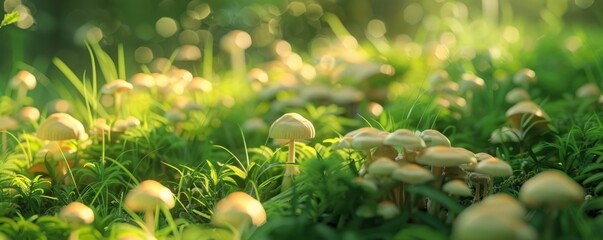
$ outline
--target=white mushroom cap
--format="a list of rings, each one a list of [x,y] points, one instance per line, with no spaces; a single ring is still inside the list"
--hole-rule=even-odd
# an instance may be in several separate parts
[[[472,196],[472,192],[465,182],[457,179],[446,182],[442,187],[443,191],[453,195],[462,196]]]
[[[529,101],[523,101],[516,104],[507,110],[506,115],[507,118],[515,129],[521,129],[522,125],[522,120],[525,121],[532,117],[531,122],[549,122],[550,118],[540,107],[540,106],[533,102],[528,100]]]
[[[442,167],[453,166],[457,166],[462,164],[471,163],[476,157],[469,156],[466,152],[455,149],[449,147],[441,146],[433,146],[425,149],[423,153],[417,158],[416,162],[422,164]]]
[[[61,218],[65,219],[68,222],[73,225],[88,224],[92,223],[94,220],[94,213],[91,208],[79,202],[73,202],[62,208],[59,214]]]
[[[287,113],[282,116],[273,122],[270,128],[269,133],[269,137],[277,139],[305,139],[314,138],[315,134],[315,130],[313,124],[308,120],[302,116],[296,113]]]
[[[174,197],[172,193],[169,189],[158,182],[154,180],[145,180],[129,192],[126,196],[125,203],[125,207],[132,211],[137,212],[148,211],[154,209],[159,206],[163,205],[170,209],[175,206],[175,202]]]
[[[506,162],[499,159],[500,158],[492,157],[481,161],[477,165],[475,172],[485,174],[494,177],[506,177],[512,175],[513,171],[512,167]]]
[[[521,188],[519,194],[520,200],[527,206],[535,208],[539,207],[556,208],[563,208],[569,205],[581,203],[584,199],[584,191],[582,187],[571,178],[561,171],[555,170],[549,170],[540,173],[526,181]]]
[[[520,85],[527,85],[536,83],[537,81],[536,73],[533,70],[526,68],[520,70],[514,75],[513,80],[514,83]]]
[[[416,151],[422,149],[426,147],[424,140],[418,136],[415,135],[415,133],[407,129],[399,129],[391,133],[386,136],[383,142],[383,144],[400,147],[411,150]]]
[[[422,184],[430,181],[434,179],[433,174],[428,170],[416,164],[411,163],[407,163],[394,170],[391,174],[392,178],[405,183],[412,184]]]
[[[10,82],[10,86],[14,89],[16,89],[22,86],[24,86],[29,90],[31,90],[35,88],[37,83],[36,78],[33,74],[28,71],[24,70],[23,70],[21,71],[20,71],[12,78]]]
[[[377,158],[368,168],[368,173],[372,175],[377,177],[382,176],[387,176],[391,174],[394,170],[398,168],[398,164],[392,160],[387,158]]]
[[[524,137],[524,133],[522,130],[518,129],[510,128],[506,127],[502,127],[502,128],[497,129],[492,132],[489,140],[491,143],[500,144],[498,143],[516,142],[520,142]]]
[[[266,222],[266,213],[261,203],[246,193],[242,192],[233,192],[225,198],[220,200],[216,205],[212,217],[212,223],[219,225],[230,225],[238,227],[245,223],[247,221],[256,226],[260,226]]]
[[[101,92],[104,94],[111,94],[123,92],[128,92],[132,90],[134,86],[130,83],[124,80],[120,79],[116,79],[106,84],[101,88]]]
[[[505,100],[506,102],[511,104],[515,104],[519,102],[529,100],[531,99],[528,92],[525,89],[521,88],[515,88],[511,90],[505,95]]]
[[[445,146],[450,147],[451,145],[450,140],[444,135],[440,132],[436,130],[432,129],[429,129],[422,131],[419,136],[423,139],[427,147],[440,146]]]
[[[66,113],[54,113],[47,118],[44,122],[42,122],[38,128],[37,133],[38,138],[45,140],[57,141],[74,139],[85,140],[88,136],[81,122],[70,115]]]
[[[576,90],[576,97],[581,99],[588,98],[598,98],[601,94],[600,89],[597,85],[597,84],[590,82],[592,83],[586,83]]]

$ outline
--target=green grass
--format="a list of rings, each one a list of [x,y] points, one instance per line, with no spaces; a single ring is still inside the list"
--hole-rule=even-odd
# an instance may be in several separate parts
[[[155,236],[159,239],[281,239],[299,236],[310,239],[449,239],[454,229],[456,216],[472,205],[472,197],[454,197],[429,184],[406,186],[404,192],[418,202],[425,199],[441,206],[441,211],[431,214],[420,204],[400,207],[401,212],[392,218],[357,214],[362,207],[376,211],[381,202],[394,200],[392,180],[377,179],[374,188],[357,183],[375,176],[361,176],[358,172],[365,160],[365,151],[332,148],[347,132],[367,126],[390,132],[403,128],[413,131],[436,129],[448,137],[453,146],[491,154],[508,163],[513,169],[513,176],[493,178],[493,192],[507,193],[517,198],[524,182],[541,172],[550,169],[561,170],[582,186],[590,199],[557,211],[551,219],[547,209],[530,209],[522,219],[541,236],[553,236],[557,239],[592,239],[601,234],[603,198],[602,106],[594,99],[578,99],[573,92],[583,84],[596,81],[602,76],[600,35],[596,30],[571,25],[545,29],[507,19],[499,25],[486,24],[478,18],[456,19],[430,15],[433,26],[422,28],[404,40],[394,38],[374,39],[357,36],[358,48],[346,48],[340,43],[352,34],[335,14],[325,13],[322,19],[331,30],[327,35],[331,57],[337,59],[335,71],[361,66],[348,63],[344,53],[360,53],[362,63],[379,64],[395,70],[393,74],[377,73],[362,80],[353,75],[337,79],[337,74],[318,72],[314,80],[301,80],[301,73],[292,70],[277,58],[270,65],[263,61],[265,56],[249,57],[248,66],[265,69],[269,79],[260,89],[280,84],[288,76],[298,77],[297,87],[288,86],[271,99],[264,99],[248,80],[240,77],[225,63],[228,55],[213,47],[220,40],[211,35],[203,47],[203,57],[188,70],[196,77],[205,77],[212,85],[212,90],[203,92],[179,91],[184,80],[171,76],[180,48],[170,52],[167,65],[156,72],[165,75],[170,88],[136,89],[125,95],[124,117],[133,116],[141,123],[122,132],[95,133],[95,119],[104,118],[111,127],[120,118],[100,90],[105,83],[141,72],[151,73],[154,66],[130,64],[128,44],[107,47],[89,43],[85,50],[89,55],[88,69],[82,71],[72,68],[57,56],[51,62],[61,75],[53,76],[62,82],[48,87],[72,104],[70,113],[82,122],[90,135],[87,140],[72,140],[62,144],[78,149],[72,160],[64,148],[55,157],[38,154],[46,142],[35,135],[39,124],[51,114],[41,106],[42,118],[34,123],[22,123],[18,128],[6,130],[8,152],[0,157],[0,239],[66,239],[71,231],[77,231],[81,239],[118,239],[128,236],[146,236],[144,215],[130,211],[124,204],[127,193],[145,179],[154,179],[170,189],[176,201],[174,208],[156,207]],[[505,102],[505,94],[514,87],[513,74],[524,67],[534,69],[539,82],[526,87],[531,97],[551,118],[544,130],[524,119],[524,127],[529,134],[519,143],[494,144],[488,140],[495,129],[512,126],[504,114],[513,104]],[[314,124],[316,137],[295,144],[300,174],[290,189],[280,192],[288,146],[267,137],[269,124],[285,112],[297,112]],[[266,224],[238,233],[237,229],[211,224],[216,203],[234,191],[243,191],[261,202],[268,215]],[[333,91],[341,87],[353,87],[367,95],[369,89],[385,87],[378,100],[361,99],[353,104],[339,105],[333,102],[309,101],[295,104],[301,95],[300,89],[313,84],[325,85]],[[446,70],[453,82],[459,82],[462,73],[473,73],[485,81],[484,89],[469,93],[432,91],[428,77],[438,70]],[[96,221],[88,225],[72,226],[58,215],[62,207],[74,201],[85,203],[93,209]],[[7,85],[0,101],[0,115],[18,118],[19,114],[11,88]],[[446,95],[466,98],[466,107],[441,107],[438,101]],[[321,59],[294,46],[293,51],[302,56],[305,63],[318,69],[322,66]],[[511,26],[520,34],[512,42],[504,33]],[[577,40],[583,45],[579,48],[568,49],[568,40]],[[30,94],[26,104],[41,104],[37,95]],[[246,120],[258,119],[265,125],[252,128]],[[184,109],[183,101],[198,104],[200,109]],[[383,107],[383,113],[375,114],[373,106]],[[173,119],[170,114],[182,113],[183,119]],[[32,172],[34,166],[45,171]]]

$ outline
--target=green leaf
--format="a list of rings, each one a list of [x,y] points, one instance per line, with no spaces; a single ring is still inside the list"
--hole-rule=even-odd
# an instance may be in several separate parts
[[[602,180],[603,180],[603,173],[599,173],[591,176],[585,180],[583,181],[583,185],[586,185],[593,182],[598,182]]]
[[[423,196],[427,197],[436,202],[438,202],[447,208],[451,212],[455,214],[460,213],[463,209],[463,207],[453,199],[448,196],[444,193],[438,190],[431,188],[427,186],[411,186],[407,188],[408,192],[421,194]]]
[[[0,23],[0,27],[6,26],[14,23],[18,21],[19,17],[19,13],[17,12],[10,12],[12,13],[7,13],[5,14],[1,24]]]

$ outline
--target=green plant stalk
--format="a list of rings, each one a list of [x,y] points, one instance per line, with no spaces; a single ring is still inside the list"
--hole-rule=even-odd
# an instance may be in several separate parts
[[[2,131],[2,153],[3,155],[1,156],[5,157],[7,153],[7,130],[3,130],[5,131]]]

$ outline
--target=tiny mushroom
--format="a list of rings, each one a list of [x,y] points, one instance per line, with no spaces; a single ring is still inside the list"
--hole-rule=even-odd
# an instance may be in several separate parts
[[[0,131],[2,131],[2,152],[3,156],[6,155],[7,151],[7,146],[8,142],[7,137],[7,131],[15,129],[19,127],[19,123],[13,118],[9,116],[0,116]]]
[[[534,208],[542,207],[550,209],[559,209],[564,207],[581,203],[584,199],[585,194],[583,188],[571,178],[561,171],[555,170],[547,170],[536,175],[525,182],[522,186],[519,193],[519,198],[526,206]]]
[[[154,180],[146,180],[141,182],[127,194],[124,202],[126,208],[134,212],[145,212],[145,219],[146,233],[148,238],[154,238],[154,231],[155,227],[154,222],[155,217],[154,214],[157,207],[165,207],[168,209],[174,208],[175,204],[174,197],[171,191],[160,183]]]
[[[520,129],[526,131],[534,127],[538,129],[548,129],[547,125],[551,118],[535,103],[531,101],[527,100],[528,101],[522,101],[516,104],[510,108],[506,111],[506,118],[511,122],[512,128],[516,129]]]
[[[255,227],[259,227],[265,223],[267,217],[264,208],[260,202],[251,196],[244,192],[233,192],[226,197],[220,200],[215,206],[211,220],[212,223],[218,225],[230,225],[240,232],[252,226]]]
[[[400,129],[388,134],[383,141],[383,144],[390,145],[396,147],[400,147],[401,149],[399,156],[396,160],[400,160],[409,162],[413,162],[415,160],[417,153],[426,147],[426,145],[423,139],[410,130],[406,129]]]
[[[133,85],[125,80],[117,79],[106,84],[101,88],[101,92],[104,94],[113,95],[114,97],[115,109],[118,119],[121,118],[122,114],[122,94],[128,92],[129,92],[133,89]]]
[[[598,87],[596,83],[587,83],[583,85],[576,90],[576,97],[580,99],[598,99],[598,98],[601,94],[600,88]]]
[[[521,88],[518,87],[511,90],[505,95],[505,101],[510,104],[515,104],[519,102],[529,100],[531,99],[529,94],[525,89]]]
[[[78,232],[74,229],[82,225],[92,223],[94,220],[94,213],[92,209],[84,204],[77,202],[72,202],[60,210],[59,216],[65,220],[73,228],[69,236],[68,240],[75,240],[79,239]]]
[[[293,165],[295,162],[295,139],[310,139],[315,137],[315,130],[313,124],[308,120],[299,114],[295,113],[287,113],[282,116],[273,122],[269,131],[269,137],[276,139],[285,139],[289,141],[289,153],[282,186],[281,185],[282,190],[286,190],[291,186],[293,178],[299,174],[299,170],[297,166]]]
[[[10,81],[10,87],[17,90],[17,98],[15,99],[18,106],[22,105],[25,98],[28,90],[31,90],[35,88],[37,82],[36,78],[33,74],[26,70],[22,70],[17,73]]]

